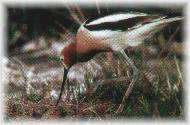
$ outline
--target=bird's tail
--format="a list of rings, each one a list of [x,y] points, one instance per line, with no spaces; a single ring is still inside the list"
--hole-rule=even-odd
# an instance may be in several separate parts
[[[184,19],[183,17],[174,17],[172,18],[165,18],[155,19],[146,24],[144,24],[128,32],[126,36],[127,40],[127,44],[130,46],[136,46],[141,43],[142,43],[142,41],[153,36],[156,32],[158,32],[168,25],[173,23],[176,22],[180,21]]]
[[[185,18],[183,17],[175,17],[171,18],[165,18],[160,21],[162,24],[162,22],[165,23],[169,23],[182,20]]]
[[[164,18],[157,21],[154,21],[153,19],[152,23],[155,24],[155,28],[159,28],[159,27],[163,28],[163,26],[165,26],[171,23],[180,21],[184,19],[184,17],[174,17],[172,18]]]
[[[150,28],[148,29],[145,31],[144,30],[145,36],[147,32],[147,36],[151,35],[150,36],[157,32],[161,30],[168,25],[173,23],[176,22],[180,21],[184,19],[183,17],[174,17],[172,18],[165,18],[158,20],[154,21],[154,20],[148,25],[146,26]]]

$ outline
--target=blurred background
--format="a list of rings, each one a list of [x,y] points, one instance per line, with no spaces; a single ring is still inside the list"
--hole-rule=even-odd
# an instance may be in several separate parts
[[[62,49],[67,43],[75,41],[77,30],[84,21],[90,18],[94,18],[116,13],[135,12],[164,15],[169,17],[184,16],[184,6],[178,5],[173,5],[165,7],[157,6],[149,6],[141,5],[135,6],[117,5],[113,6],[96,4],[87,6],[74,4],[69,4],[59,7],[19,7],[7,6],[7,39],[5,47],[7,48],[6,73],[6,79],[5,83],[6,91],[6,106],[5,119],[7,120],[23,118],[24,119],[36,118],[36,119],[79,118],[91,119],[96,118],[100,119],[105,118],[173,118],[184,119],[183,90],[183,62],[184,58],[183,47],[184,39],[183,26],[183,22],[170,25],[140,46],[126,49],[126,53],[132,58],[140,72],[140,77],[125,104],[122,112],[118,114],[115,113],[124,95],[125,90],[128,86],[128,82],[114,81],[111,82],[105,81],[109,84],[102,85],[103,80],[125,76],[130,80],[131,74],[128,66],[119,58],[111,61],[108,53],[97,54],[95,58],[85,63],[78,64],[72,67],[69,72],[67,86],[64,91],[63,97],[58,107],[54,107],[59,94],[63,75],[63,69],[61,66],[59,56]],[[100,84],[95,92],[89,94],[88,90],[96,84]]]

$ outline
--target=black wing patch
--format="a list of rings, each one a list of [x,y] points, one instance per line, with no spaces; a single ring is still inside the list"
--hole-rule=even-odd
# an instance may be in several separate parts
[[[114,22],[105,22],[98,24],[91,25],[87,25],[90,21],[88,20],[84,26],[85,27],[89,30],[92,31],[106,30],[121,31],[125,31],[136,26],[140,24],[144,24],[149,23],[154,19],[159,18],[161,17],[157,15],[153,16],[140,16],[132,18],[125,19]]]

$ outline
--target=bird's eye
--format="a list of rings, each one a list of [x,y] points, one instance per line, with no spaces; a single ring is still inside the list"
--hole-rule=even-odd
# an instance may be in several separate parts
[[[59,59],[63,62],[65,60],[62,58]]]

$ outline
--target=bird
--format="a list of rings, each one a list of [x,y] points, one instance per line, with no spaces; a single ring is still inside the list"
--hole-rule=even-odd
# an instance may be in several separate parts
[[[86,62],[92,59],[97,54],[104,52],[111,52],[115,55],[120,53],[122,55],[126,63],[131,67],[132,71],[132,79],[130,82],[125,94],[126,98],[127,98],[129,94],[132,90],[134,84],[138,78],[139,72],[133,61],[127,55],[124,50],[128,47],[134,47],[142,44],[145,40],[150,38],[154,36],[154,34],[158,32],[168,25],[174,22],[181,21],[184,17],[168,17],[163,15],[155,14],[156,15],[143,13],[133,12],[128,13],[119,13],[103,16],[103,17],[88,19],[81,24],[77,31],[75,41],[70,43],[61,50],[60,59],[64,68],[63,82],[62,80],[60,95],[58,99],[56,105],[58,105],[61,98],[68,72],[71,67],[75,64],[82,62]]]

